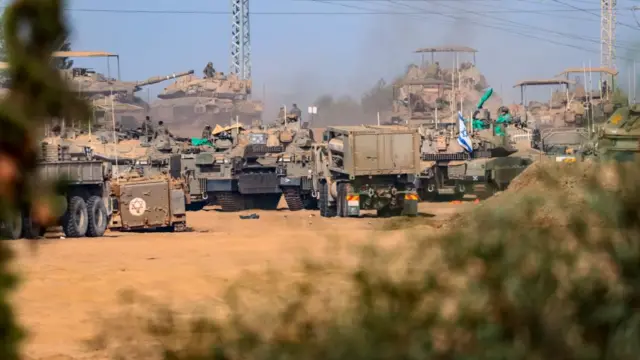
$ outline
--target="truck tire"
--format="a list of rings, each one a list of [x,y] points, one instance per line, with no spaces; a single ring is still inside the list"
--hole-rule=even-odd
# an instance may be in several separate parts
[[[348,217],[348,206],[346,196],[350,184],[342,182],[337,184],[337,194],[338,198],[336,202],[337,204],[337,217]]]
[[[88,220],[88,226],[86,235],[90,237],[99,237],[103,236],[106,230],[108,221],[108,216],[106,208],[103,201],[101,197],[95,196],[91,196],[87,202]]]
[[[42,226],[39,225],[32,221],[32,220],[28,215],[23,218],[23,234],[24,238],[29,239],[36,239],[44,235],[46,229]]]
[[[0,228],[1,233],[0,237],[6,239],[15,240],[20,239],[23,231],[23,224],[22,215],[19,214],[13,218],[11,222],[6,222],[2,228]]]
[[[319,188],[320,186],[320,196],[319,203],[320,213],[321,217],[336,217],[336,211],[335,207],[331,207],[329,203],[329,188],[327,183],[321,182]]]
[[[77,196],[74,196],[69,199],[67,210],[63,217],[63,230],[66,237],[74,238],[83,237],[86,235],[88,227],[88,216],[87,205],[81,197]]]

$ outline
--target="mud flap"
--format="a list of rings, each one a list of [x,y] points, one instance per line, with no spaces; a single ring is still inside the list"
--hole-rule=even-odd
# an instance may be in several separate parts
[[[408,193],[404,195],[404,201],[402,215],[407,216],[416,216],[418,213],[418,206],[419,198],[417,194],[418,193]]]
[[[351,193],[353,194],[347,194],[346,196],[347,210],[347,216],[352,217],[359,217],[360,215],[360,196],[359,194],[355,194]]]

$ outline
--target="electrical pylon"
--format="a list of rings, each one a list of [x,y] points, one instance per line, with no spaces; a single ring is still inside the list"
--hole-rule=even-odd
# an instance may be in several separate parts
[[[615,39],[616,15],[616,6],[617,0],[601,0],[601,34],[600,32],[601,40],[601,67],[616,68]]]
[[[231,0],[232,18],[231,60],[231,65],[230,72],[236,74],[242,79],[251,79],[251,62],[250,29],[249,0]]]

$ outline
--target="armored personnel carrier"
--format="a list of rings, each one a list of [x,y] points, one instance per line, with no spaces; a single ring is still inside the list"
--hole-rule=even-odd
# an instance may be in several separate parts
[[[143,230],[167,228],[177,232],[186,230],[186,203],[188,199],[188,194],[185,183],[180,179],[176,179],[166,175],[144,176],[133,168],[132,171],[125,173],[111,184],[110,193],[113,209],[113,214],[109,223],[109,229],[119,231]]]
[[[323,143],[314,146],[313,157],[314,170],[312,174],[314,190],[318,193],[320,213],[322,217],[337,217],[359,216],[361,210],[371,209],[377,211],[378,216],[401,215],[413,216],[417,214],[418,195],[414,185],[420,170],[420,136],[416,130],[403,126],[341,126],[327,128],[323,136]]]
[[[186,124],[193,124],[200,127],[207,125],[218,125],[225,126],[230,124],[230,120],[238,121],[249,125],[255,120],[260,120],[263,112],[263,104],[259,101],[251,100],[252,86],[251,80],[242,80],[234,74],[225,75],[219,72],[215,76],[206,78],[199,78],[193,75],[182,78],[167,87],[158,96],[159,100],[152,104],[152,112],[156,117],[169,119],[170,118],[177,123]]]

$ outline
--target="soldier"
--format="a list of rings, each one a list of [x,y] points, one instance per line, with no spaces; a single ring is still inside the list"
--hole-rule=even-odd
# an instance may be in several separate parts
[[[281,106],[279,110],[279,112],[277,118],[281,123],[283,123],[285,119],[285,110],[284,106]]]
[[[297,104],[293,104],[289,114],[296,118],[297,121],[301,121],[301,116],[302,112],[301,111],[297,106]]]
[[[213,67],[212,62],[209,62],[206,66],[203,71],[205,79],[206,78],[213,78],[215,75],[215,70]]]
[[[149,116],[146,116],[141,128],[141,130],[147,140],[147,142],[151,141],[154,134],[155,133],[153,125],[151,120]]]
[[[204,139],[210,139],[210,138],[212,134],[212,130],[210,125],[206,125],[203,130],[202,133],[201,138]]]
[[[170,138],[175,138],[164,125],[163,121],[159,121],[156,130],[154,134],[154,141],[155,145],[158,150],[171,150]]]

